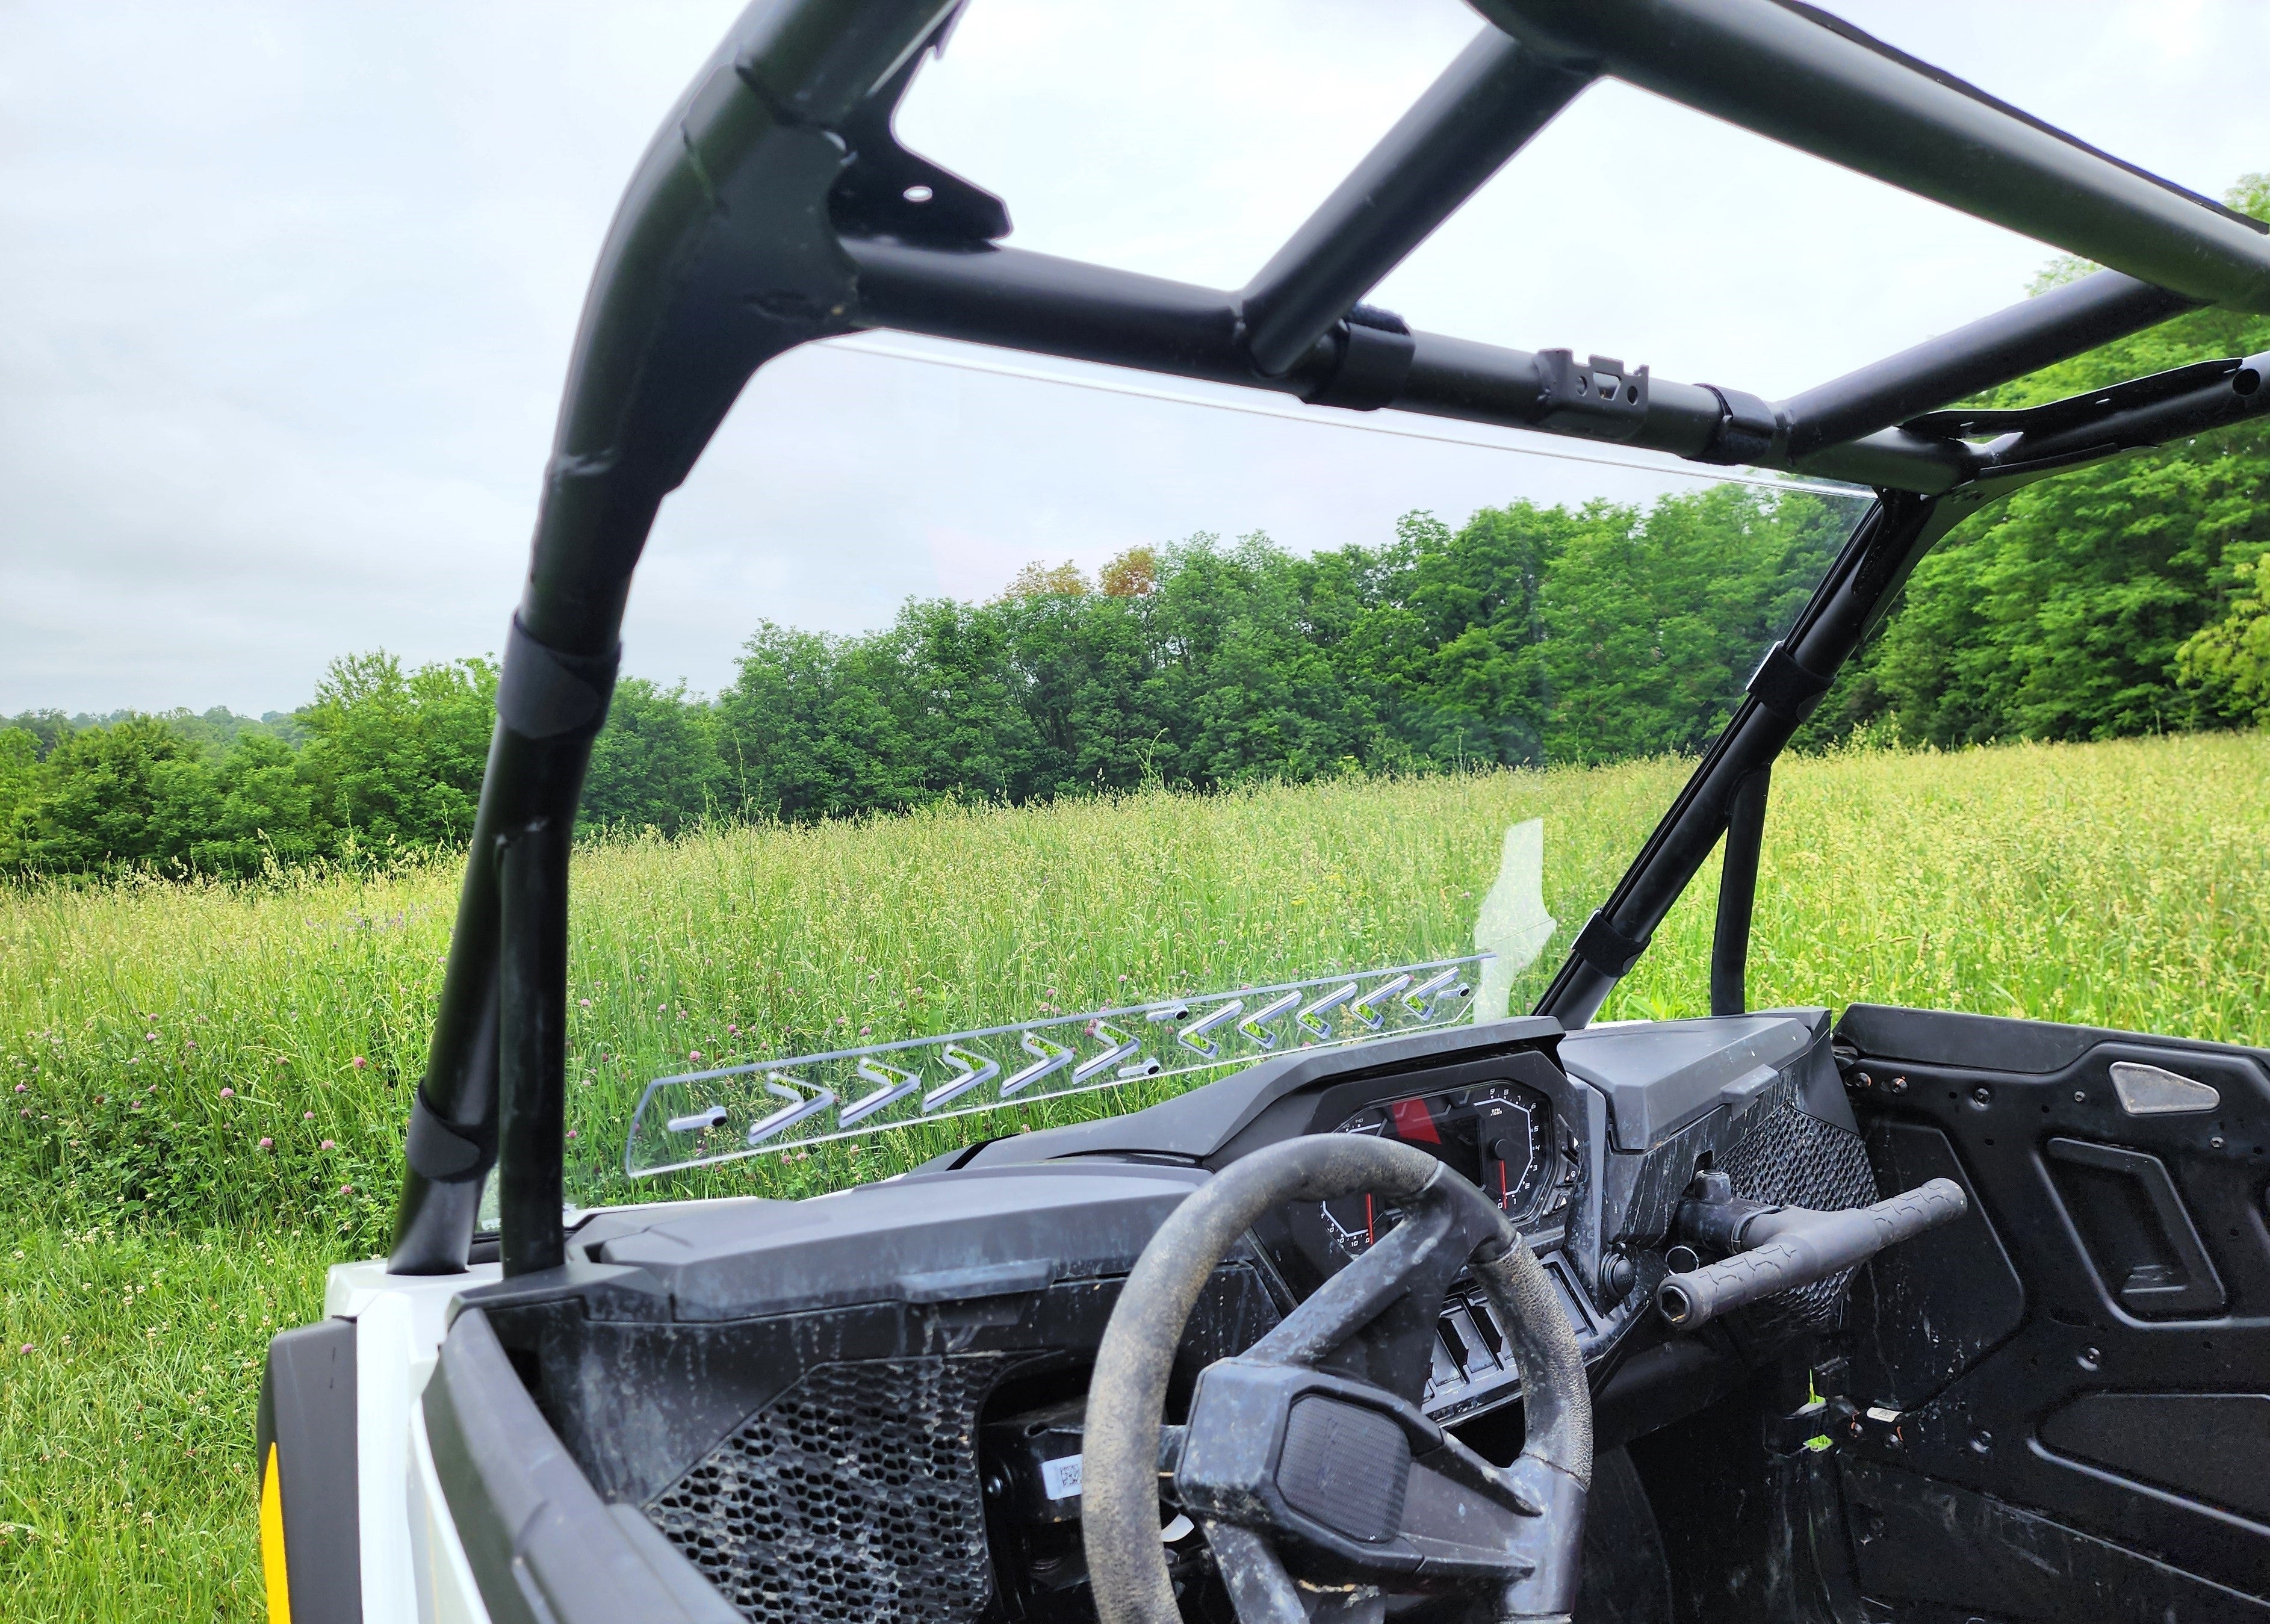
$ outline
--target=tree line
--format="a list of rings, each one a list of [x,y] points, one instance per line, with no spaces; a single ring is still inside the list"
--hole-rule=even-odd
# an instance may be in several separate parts
[[[1381,544],[1302,555],[1258,534],[1131,550],[1090,577],[1072,565],[1027,567],[990,603],[910,598],[888,627],[844,637],[762,623],[744,647],[735,682],[714,697],[625,678],[596,742],[581,811],[584,827],[678,830],[707,819],[804,819],[900,811],[948,798],[1012,804],[1162,783],[1204,790],[1257,781],[1611,760],[1699,750],[1724,723],[1767,643],[1783,632],[1848,533],[1863,500],[1723,484],[1652,503],[1485,508],[1455,529],[1424,510],[1406,515]],[[1817,748],[1860,729],[1943,748],[2001,738],[2081,739],[2270,721],[2270,427],[2257,421],[2191,442],[2123,457],[2020,491],[1964,524],[1920,564],[1885,626],[1838,681],[1796,743]],[[0,871],[94,875],[137,867],[220,874],[461,844],[469,836],[494,712],[495,666],[478,657],[409,670],[382,651],[335,661],[305,708],[256,721],[218,712],[70,719],[42,712],[0,726]],[[2204,358],[2270,352],[2270,319],[2203,309],[1995,391],[1989,404],[2027,406]],[[2244,212],[2270,215],[2270,179],[2252,176],[2231,198]]]

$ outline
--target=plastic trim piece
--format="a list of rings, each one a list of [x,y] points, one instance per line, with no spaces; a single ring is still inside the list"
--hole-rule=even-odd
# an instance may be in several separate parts
[[[466,1309],[455,1319],[421,1404],[436,1473],[483,1600],[496,1624],[616,1624],[633,1618],[645,1624],[742,1624],[741,1616],[635,1507],[604,1503],[537,1408],[480,1309]]]
[[[257,1458],[264,1469],[272,1445],[276,1451],[284,1548],[292,1620],[297,1624],[359,1624],[362,1619],[359,1508],[356,1327],[350,1320],[332,1319],[278,1333],[270,1343],[257,1410]]]

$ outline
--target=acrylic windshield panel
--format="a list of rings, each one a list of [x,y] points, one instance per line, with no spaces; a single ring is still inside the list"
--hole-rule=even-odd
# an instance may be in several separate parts
[[[579,1117],[571,1192],[579,1202],[718,1189],[663,1176],[742,1161],[735,1190],[806,1187],[879,1176],[977,1139],[1131,1110],[1279,1055],[1526,1012],[1822,574],[1866,507],[1863,493],[1550,467],[1541,480],[1520,454],[1503,458],[1515,500],[1443,520],[1406,519],[1369,548],[1355,619],[1460,593],[1477,609],[1406,634],[1403,653],[1450,664],[1487,642],[1495,656],[1489,683],[1413,682],[1374,699],[1372,754],[1296,772],[1278,761],[1244,784],[1152,764],[1154,779],[1031,797],[1024,805],[773,832],[781,871],[723,900],[699,966],[637,956],[590,991],[619,1007],[632,986],[670,994],[637,1008],[634,1041],[594,1044],[575,1058],[585,1087],[605,1079],[612,1121]],[[1177,570],[1204,575],[1205,606],[1263,616],[1272,597],[1313,599],[1321,564],[1288,545],[1161,547],[1140,604],[1113,603],[1090,572],[1085,594],[966,604],[955,612],[1012,646],[1021,623],[1062,639],[1089,617],[1141,625],[1152,661],[1191,634]],[[1209,694],[1216,711],[1246,722],[1273,697],[1224,684]]]

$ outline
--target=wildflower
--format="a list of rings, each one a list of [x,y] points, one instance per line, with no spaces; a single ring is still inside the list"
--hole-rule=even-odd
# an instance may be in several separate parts
[[[315,1118],[315,1113],[311,1110],[303,1113],[303,1121],[313,1121]]]
[[[154,1032],[145,1033],[145,1042],[154,1042],[158,1041],[158,1034]]]
[[[352,1194],[353,1190],[352,1183],[343,1183],[340,1188],[339,1194],[344,1195]]]
[[[19,1082],[15,1088],[15,1093],[21,1094],[28,1092],[28,1084]]]
[[[657,1005],[657,1013],[668,1013],[669,1006],[666,1002]]]
[[[272,1150],[273,1146],[272,1138],[263,1137],[258,1140],[259,1148],[265,1150]]]
[[[33,1346],[30,1344],[24,1344],[21,1348],[21,1354],[29,1355],[33,1352]]]
[[[579,999],[579,1004],[580,1007],[587,1009],[591,1007],[591,1001],[587,997]]]
[[[194,1040],[185,1040],[185,1048],[195,1049],[197,1046]]]
[[[359,1071],[366,1068],[367,1063],[365,1057],[360,1056],[355,1056],[351,1062],[352,1068]]]
[[[872,1034],[872,1026],[863,1026],[860,1030],[862,1036]]]
[[[568,1139],[572,1139],[577,1138],[577,1131],[571,1128],[567,1131],[566,1136]]]
[[[729,1036],[739,1036],[739,1029],[737,1024],[729,1024],[728,1028]]]
[[[219,1098],[227,1099],[234,1097],[235,1092],[233,1087],[223,1087],[219,1093]]]
[[[158,1086],[155,1085],[152,1085],[147,1087],[147,1092],[153,1094],[158,1092]]]
[[[336,1141],[327,1138],[321,1142],[321,1149],[324,1151],[330,1151],[336,1149]]]
[[[696,1064],[700,1063],[702,1057],[701,1052],[698,1049],[689,1050],[689,1062]]]

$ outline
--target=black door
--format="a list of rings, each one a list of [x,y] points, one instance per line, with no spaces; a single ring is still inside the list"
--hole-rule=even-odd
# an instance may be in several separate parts
[[[1962,1182],[1973,1199],[1970,1216],[1884,1254],[1858,1283],[1849,1315],[1852,1417],[1837,1456],[1863,1613],[1883,1620],[2270,1620],[2270,1242],[2264,1197],[2270,1173],[2270,1051],[2014,1020],[1856,1005],[1839,1023],[1838,1053],[1881,1186],[1903,1190],[1940,1175]]]

